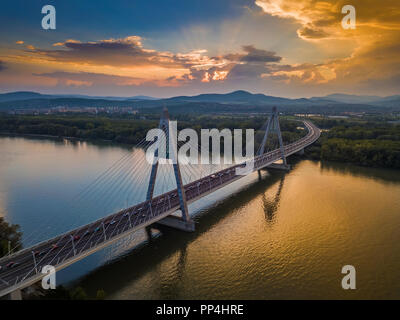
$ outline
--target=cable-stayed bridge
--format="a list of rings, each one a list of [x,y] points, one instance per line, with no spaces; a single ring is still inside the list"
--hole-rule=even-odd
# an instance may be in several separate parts
[[[263,140],[256,156],[241,163],[236,164],[204,176],[185,184],[182,179],[179,161],[174,161],[173,168],[177,188],[154,197],[154,188],[159,165],[157,160],[152,166],[145,200],[135,205],[106,216],[91,223],[83,225],[70,231],[0,259],[0,296],[9,295],[16,299],[20,298],[20,290],[41,280],[45,275],[40,272],[45,265],[52,265],[56,270],[60,270],[128,236],[136,231],[155,224],[160,224],[187,231],[194,231],[195,225],[189,214],[188,204],[200,199],[213,192],[238,180],[245,175],[237,175],[237,170],[244,169],[248,161],[252,162],[252,168],[247,174],[271,166],[276,166],[275,162],[282,160],[282,166],[287,169],[286,157],[295,153],[300,152],[317,140],[320,135],[320,130],[309,121],[303,121],[305,127],[308,131],[304,137],[292,143],[284,145],[281,136],[277,111],[274,109],[266,124],[266,128]],[[279,147],[264,153],[269,133],[273,130],[277,133]],[[160,127],[169,135],[169,117],[166,111],[160,122]],[[174,213],[181,211],[180,217]]]

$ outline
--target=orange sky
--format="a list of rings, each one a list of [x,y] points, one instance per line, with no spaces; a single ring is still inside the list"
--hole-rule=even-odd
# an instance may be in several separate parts
[[[294,97],[342,92],[347,93],[385,95],[400,93],[400,6],[397,0],[374,1],[370,0],[338,1],[294,0],[257,0],[250,6],[241,6],[242,15],[216,21],[211,25],[196,23],[162,35],[168,42],[159,48],[152,44],[160,41],[155,33],[151,38],[134,33],[125,36],[99,37],[90,39],[52,37],[48,40],[28,38],[22,33],[16,34],[12,42],[2,39],[0,49],[0,91],[33,90],[42,92],[120,95],[143,94],[161,96],[207,92],[224,92],[241,89],[275,95]],[[344,30],[341,25],[342,14],[341,9],[346,3],[356,7],[356,30]]]

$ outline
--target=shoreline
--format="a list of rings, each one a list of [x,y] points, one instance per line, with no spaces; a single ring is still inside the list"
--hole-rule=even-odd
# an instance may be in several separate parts
[[[16,133],[6,132],[0,132],[0,135],[5,136],[10,136],[33,137],[46,138],[50,138],[65,139],[74,140],[91,141],[91,140],[92,139],[87,139],[76,137],[57,136],[53,135],[39,134]],[[113,140],[99,139],[93,139],[92,141],[97,141],[113,142]]]
[[[102,139],[91,139],[75,137],[59,136],[52,135],[38,134],[32,134],[16,133],[4,132],[0,132],[0,136],[9,137],[23,137],[32,138],[53,139],[57,139],[59,140],[64,139],[78,141],[94,143],[101,143],[99,142],[114,144],[112,145],[116,146],[135,147],[135,145],[128,144],[126,143],[122,143],[116,142],[112,140]]]

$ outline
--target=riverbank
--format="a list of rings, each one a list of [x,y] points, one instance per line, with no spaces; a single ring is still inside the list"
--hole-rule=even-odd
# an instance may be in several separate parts
[[[338,120],[319,118],[312,119],[323,131],[321,137],[317,142],[305,150],[305,155],[311,159],[325,161],[332,161],[350,163],[366,167],[378,167],[385,168],[400,169],[400,124],[389,124],[385,121],[364,121],[351,119],[345,120]]]
[[[158,127],[159,121],[151,119],[119,119],[81,115],[62,116],[56,115],[51,116],[49,115],[31,116],[23,115],[0,115],[0,131],[9,133],[20,134],[34,134],[40,136],[73,137],[80,139],[98,139],[120,143],[135,145],[144,139],[149,130]],[[232,130],[236,128],[247,129],[261,128],[265,124],[266,118],[261,116],[250,118],[225,117],[215,116],[206,116],[190,117],[179,120],[178,129],[192,128],[198,132],[202,129],[209,129],[216,128],[220,130],[227,128]],[[280,125],[284,141],[289,143],[299,139],[305,134],[304,130],[298,129],[298,121],[282,119]],[[256,148],[262,139],[262,135],[256,135]]]
[[[43,138],[62,139],[75,140],[77,140],[84,141],[82,140],[89,141],[91,140],[87,140],[76,137],[60,136],[52,135],[40,134],[36,134],[18,133],[4,132],[0,132],[0,135],[4,136],[19,137],[24,137]],[[100,141],[113,142],[110,140],[105,140],[101,139]]]
[[[117,146],[124,147],[132,147],[132,145],[124,143],[118,143],[111,140],[101,139],[88,139],[76,137],[66,136],[47,135],[43,134],[32,134],[16,133],[4,132],[0,132],[0,136],[7,137],[19,137],[24,138],[41,139],[62,140],[78,141],[83,142],[87,142],[95,144],[102,144],[104,143]]]

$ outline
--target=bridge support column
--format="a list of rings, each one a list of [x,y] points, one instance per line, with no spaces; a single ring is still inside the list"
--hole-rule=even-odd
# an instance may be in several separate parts
[[[190,232],[194,232],[195,230],[195,224],[193,220],[186,221],[178,217],[174,216],[171,215],[157,222],[157,224],[177,229],[183,231]]]
[[[290,171],[291,167],[289,164],[281,164],[273,163],[269,165],[265,168],[269,169],[278,170]]]
[[[304,155],[305,151],[304,152],[304,148],[302,149],[297,153],[300,155]]]
[[[150,243],[152,240],[152,233],[151,226],[147,226],[146,228],[145,226],[145,231],[147,238],[147,239]]]
[[[170,124],[169,119],[169,115],[167,110],[165,107],[159,126],[165,133],[166,139],[166,156],[167,160],[172,160],[173,168],[176,181],[181,213],[181,217],[169,216],[157,222],[162,225],[165,225],[186,231],[195,231],[195,225],[189,214],[185,191],[181,175],[178,158],[178,146],[176,145],[177,129]],[[152,167],[147,195],[147,200],[152,200],[159,161],[158,157],[159,153],[157,148],[155,155],[156,160]]]
[[[22,296],[21,291],[22,290],[18,289],[12,292],[7,295],[6,294],[6,299],[9,300],[22,300]]]
[[[276,133],[278,138],[279,145],[281,156],[282,162],[283,160],[283,165],[286,166],[287,164],[286,157],[284,149],[283,141],[280,128],[279,121],[278,112],[276,107],[273,107],[271,116],[269,118],[267,124],[265,133],[262,142],[261,146],[258,152],[258,156],[264,154],[265,149],[268,138],[269,133],[272,132]]]

